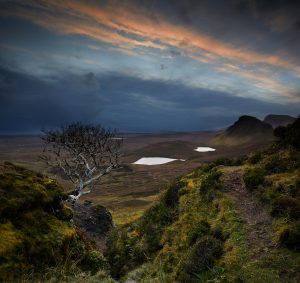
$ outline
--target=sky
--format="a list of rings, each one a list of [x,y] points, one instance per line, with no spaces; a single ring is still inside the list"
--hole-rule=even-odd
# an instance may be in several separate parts
[[[0,0],[0,134],[21,134],[38,133],[41,129],[54,128],[60,125],[76,121],[99,124],[125,132],[198,131],[225,128],[243,114],[255,116],[261,119],[268,114],[289,114],[297,117],[300,113],[300,2],[289,0],[90,0],[83,1],[33,0]]]

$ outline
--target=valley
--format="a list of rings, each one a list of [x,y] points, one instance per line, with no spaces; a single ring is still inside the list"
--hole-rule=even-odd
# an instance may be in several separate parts
[[[122,163],[119,169],[104,177],[91,193],[82,197],[81,201],[91,201],[95,204],[100,204],[108,208],[114,216],[115,223],[120,224],[133,220],[140,216],[144,210],[150,207],[157,199],[165,185],[177,177],[187,174],[202,164],[214,161],[220,158],[238,157],[246,154],[255,149],[259,145],[254,143],[231,146],[215,146],[216,151],[204,152],[198,152],[194,150],[199,147],[210,146],[210,141],[220,132],[209,132],[174,133],[160,134],[136,134],[124,135],[124,143],[122,149]],[[38,158],[43,149],[43,144],[40,138],[36,136],[11,136],[9,137],[0,137],[0,160],[14,163],[39,172],[47,174],[58,179],[63,186],[65,190],[72,190],[72,184],[62,176],[60,172],[53,172]],[[165,164],[152,166],[142,165],[136,165],[132,163],[143,157],[162,157],[178,159],[184,159],[185,161],[178,160]],[[259,146],[263,147],[268,145],[270,142],[262,143],[260,141]]]

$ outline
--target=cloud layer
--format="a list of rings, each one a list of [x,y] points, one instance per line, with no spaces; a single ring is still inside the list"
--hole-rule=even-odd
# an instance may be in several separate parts
[[[12,112],[25,122],[30,130],[42,125],[53,125],[59,121],[78,119],[100,121],[130,130],[181,129],[188,128],[199,129],[223,126],[222,122],[232,120],[233,116],[246,112],[261,115],[271,112],[297,114],[295,109],[300,108],[300,33],[300,5],[293,1],[242,0],[212,1],[179,0],[151,1],[124,0],[82,1],[11,0],[0,2],[0,51],[0,65],[2,69],[0,79],[0,97],[6,106],[2,113],[9,116]],[[40,109],[34,114],[30,111],[33,101],[39,101]],[[59,112],[54,119],[48,110],[53,108]],[[153,111],[140,120],[135,119],[143,113],[148,113],[149,109]],[[189,123],[184,119],[186,110],[190,116]],[[8,123],[1,128],[7,132],[10,127]],[[216,112],[223,117],[216,118]]]
[[[1,123],[0,132],[8,134],[19,133],[36,133],[43,128],[55,127],[60,124],[79,120],[89,122],[95,122],[124,131],[190,131],[216,129],[224,127],[231,123],[239,116],[245,114],[260,116],[264,113],[274,112],[279,113],[297,113],[298,108],[293,104],[284,106],[248,98],[237,97],[228,93],[190,87],[175,83],[156,80],[145,80],[119,74],[108,74],[96,77],[94,73],[87,73],[80,76],[68,74],[61,77],[53,77],[48,82],[20,73],[0,69],[0,120],[6,123]]]

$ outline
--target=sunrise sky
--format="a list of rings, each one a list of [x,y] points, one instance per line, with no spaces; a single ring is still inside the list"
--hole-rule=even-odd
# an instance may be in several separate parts
[[[148,132],[153,131],[191,131],[217,129],[228,125],[244,113],[262,118],[268,113],[300,115],[300,6],[297,1],[235,0],[188,0],[151,0],[45,1],[20,0],[0,1],[0,133],[35,133],[44,127],[53,127],[71,121],[98,123],[124,131]]]

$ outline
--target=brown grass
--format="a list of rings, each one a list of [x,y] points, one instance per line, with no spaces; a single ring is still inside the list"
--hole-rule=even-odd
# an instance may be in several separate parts
[[[195,132],[188,133],[145,135],[133,135],[124,140],[123,152],[124,152],[122,168],[103,178],[100,183],[96,185],[92,193],[82,198],[82,201],[89,200],[96,204],[100,204],[108,208],[112,213],[116,222],[121,223],[132,220],[140,216],[144,210],[151,206],[156,200],[158,195],[165,185],[178,176],[186,174],[199,166],[205,162],[210,162],[222,157],[230,157],[242,155],[250,152],[254,149],[257,149],[257,145],[251,145],[226,147],[218,146],[216,152],[200,153],[192,150],[198,146],[209,146],[211,139],[215,136],[216,132]],[[70,189],[73,185],[61,176],[53,174],[42,162],[38,160],[38,156],[42,151],[42,144],[39,137],[27,136],[20,137],[0,137],[0,162],[9,161],[40,172],[49,174],[57,178],[64,188]],[[162,165],[153,166],[133,165],[131,163],[142,157],[160,157],[181,158],[186,159],[186,162],[177,161]]]

